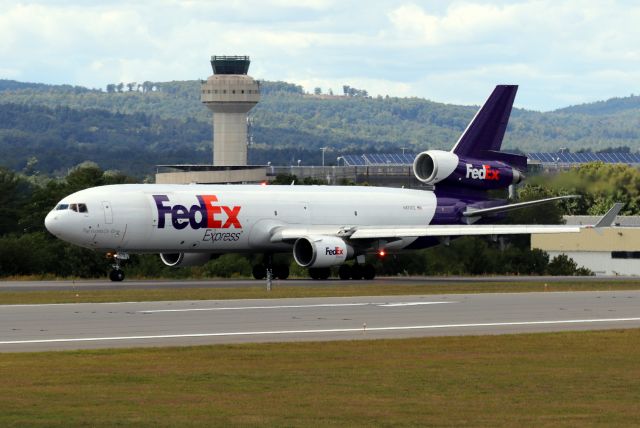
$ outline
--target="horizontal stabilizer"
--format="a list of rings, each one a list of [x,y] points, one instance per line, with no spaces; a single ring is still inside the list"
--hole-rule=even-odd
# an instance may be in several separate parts
[[[566,195],[562,196],[554,197],[531,201],[528,201],[489,208],[479,209],[470,208],[463,213],[463,216],[468,217],[480,217],[485,215],[492,214],[525,208],[548,203],[559,200],[568,199],[580,198],[580,195]]]

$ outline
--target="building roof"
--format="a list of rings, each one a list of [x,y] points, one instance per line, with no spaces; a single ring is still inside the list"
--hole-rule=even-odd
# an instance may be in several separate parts
[[[601,217],[599,216],[567,216],[562,216],[565,220],[567,225],[592,225],[596,224]],[[640,227],[640,216],[617,216],[615,220],[614,225],[624,227]]]

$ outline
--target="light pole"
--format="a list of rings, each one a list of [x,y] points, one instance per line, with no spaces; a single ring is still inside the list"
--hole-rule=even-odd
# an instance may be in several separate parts
[[[325,151],[329,148],[327,147],[322,147],[320,149],[322,153],[322,167],[326,166],[325,165]]]

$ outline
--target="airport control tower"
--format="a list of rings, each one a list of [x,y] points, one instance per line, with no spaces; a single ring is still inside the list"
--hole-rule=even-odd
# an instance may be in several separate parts
[[[260,100],[260,90],[259,83],[251,77],[247,75],[250,63],[249,56],[211,56],[211,63],[214,74],[201,84],[201,100],[213,113],[213,166],[243,166],[247,164],[247,114]]]

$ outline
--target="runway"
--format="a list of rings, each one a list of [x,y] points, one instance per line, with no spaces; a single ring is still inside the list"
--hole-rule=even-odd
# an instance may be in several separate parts
[[[122,282],[114,282],[107,280],[43,281],[0,281],[0,291],[9,291],[13,292],[26,291],[65,291],[78,289],[89,290],[134,289],[188,288],[265,287],[265,280],[223,279],[199,280],[126,280]],[[493,282],[502,283],[525,282],[572,282],[629,281],[638,280],[637,278],[620,276],[589,276],[585,277],[563,276],[479,276],[475,277],[463,276],[447,276],[445,277],[379,277],[372,281],[360,280],[352,280],[344,281],[336,279],[323,280],[299,279],[292,279],[284,281],[274,280],[274,286],[299,286],[303,287],[314,286],[341,285],[374,285],[378,284],[395,285],[441,284],[462,283],[484,283]]]
[[[251,342],[348,340],[451,335],[490,334],[621,328],[640,328],[640,291],[591,292],[516,293],[323,298],[150,302],[62,304],[40,305],[0,305],[0,352],[152,346],[172,346]]]

